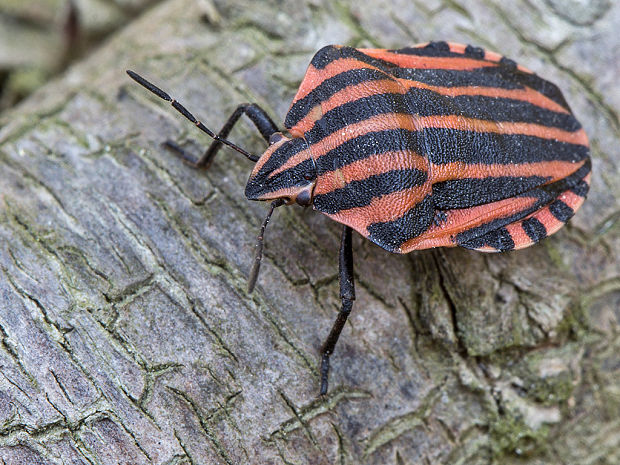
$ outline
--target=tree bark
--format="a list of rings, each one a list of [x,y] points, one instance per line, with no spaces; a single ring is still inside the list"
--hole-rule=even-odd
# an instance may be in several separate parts
[[[305,464],[620,463],[620,264],[618,156],[620,91],[620,5],[607,1],[541,2],[443,1],[278,2],[169,0],[144,15],[89,57],[0,119],[0,455],[5,463]],[[245,292],[256,236],[267,205],[247,202],[243,194],[251,163],[229,150],[224,150],[207,173],[186,166],[159,145],[170,137],[197,154],[210,141],[173,110],[127,78],[123,70],[131,68],[159,84],[215,130],[241,101],[257,102],[281,123],[312,54],[326,43],[395,48],[433,39],[470,43],[501,52],[558,84],[591,138],[594,169],[589,200],[565,229],[535,247],[512,253],[490,255],[456,249],[417,252],[404,256],[391,255],[356,235],[354,249],[357,299],[333,358],[329,394],[319,399],[319,350],[338,310],[337,260],[340,226],[318,213],[295,207],[278,209],[267,230],[264,265],[254,294]],[[249,124],[241,123],[230,138],[253,153],[261,153],[266,145]]]

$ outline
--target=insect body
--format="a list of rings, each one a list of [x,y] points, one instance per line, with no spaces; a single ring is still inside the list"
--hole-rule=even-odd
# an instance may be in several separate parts
[[[216,139],[196,166],[208,166],[223,142],[256,162],[245,191],[249,200],[272,200],[272,207],[261,231],[256,264],[260,263],[263,231],[275,207],[292,202],[312,207],[344,225],[340,253],[341,311],[322,349],[321,394],[327,391],[328,362],[355,299],[351,242],[352,229],[390,252],[401,253],[441,246],[458,246],[483,251],[506,251],[526,247],[557,231],[581,205],[588,191],[591,167],[587,136],[556,86],[503,56],[475,47],[443,42],[433,42],[399,50],[364,49],[336,46],[323,47],[313,58],[284,122],[288,136],[279,131],[264,111],[255,105],[241,105],[216,136],[167,94],[134,73],[130,76],[159,96],[172,102],[175,108]],[[245,112],[270,145],[261,157],[252,156],[225,139],[238,118]],[[252,289],[258,270],[257,265],[249,278]]]

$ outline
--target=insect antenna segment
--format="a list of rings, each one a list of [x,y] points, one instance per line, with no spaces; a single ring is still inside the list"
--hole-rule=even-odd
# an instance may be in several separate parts
[[[220,142],[240,153],[250,160],[256,162],[259,157],[248,152],[231,142],[220,137],[208,128],[200,121],[180,103],[174,99],[167,93],[144,78],[131,70],[126,70],[127,74],[135,81],[154,94],[164,100],[168,101],[176,110],[193,123],[202,131],[215,140]]]
[[[268,224],[273,213],[274,209],[286,203],[284,199],[277,199],[271,203],[271,207],[265,219],[262,224],[257,240],[255,248],[255,255],[253,265],[248,280],[248,292],[252,293],[258,277],[262,256],[264,240],[264,236],[267,225]]]

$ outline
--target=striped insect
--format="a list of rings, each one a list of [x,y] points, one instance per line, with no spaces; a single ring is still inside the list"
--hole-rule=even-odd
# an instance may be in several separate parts
[[[343,224],[339,260],[341,309],[321,350],[321,394],[327,393],[329,361],[355,299],[351,237],[352,229],[389,252],[404,253],[427,248],[459,246],[485,252],[506,251],[527,247],[556,232],[580,207],[589,189],[591,165],[587,136],[570,109],[558,87],[503,56],[476,47],[444,42],[432,42],[398,50],[358,49],[342,46],[324,46],[313,58],[285,119],[285,133],[279,130],[264,110],[253,104],[240,104],[218,134],[213,133],[166,93],[130,70],[130,77],[165,100],[215,140],[200,159],[194,162],[180,147],[168,141],[168,145],[195,167],[207,168],[224,143],[256,162],[244,191],[249,200],[273,201],[259,234],[254,265],[249,280],[250,292],[256,281],[262,253],[264,230],[276,206],[295,203],[312,208]],[[270,146],[258,158],[225,139],[242,114],[247,115]]]

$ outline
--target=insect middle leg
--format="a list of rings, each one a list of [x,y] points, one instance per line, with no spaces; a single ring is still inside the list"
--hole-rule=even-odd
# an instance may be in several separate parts
[[[324,344],[321,349],[322,357],[320,371],[321,378],[320,395],[327,394],[328,385],[329,358],[333,351],[343,328],[351,311],[355,296],[353,270],[352,237],[352,229],[344,225],[342,233],[339,257],[339,270],[340,292],[342,303],[341,309]]]
[[[238,106],[225,123],[217,135],[220,139],[226,139],[234,126],[243,114],[246,114],[261,134],[264,139],[268,142],[272,134],[279,131],[277,127],[266,111],[256,104],[244,103]],[[208,169],[211,165],[216,155],[223,146],[222,141],[215,139],[210,145],[200,159],[196,161],[190,156],[177,144],[169,140],[164,143],[166,147],[172,150],[186,162],[194,167],[202,169]]]

